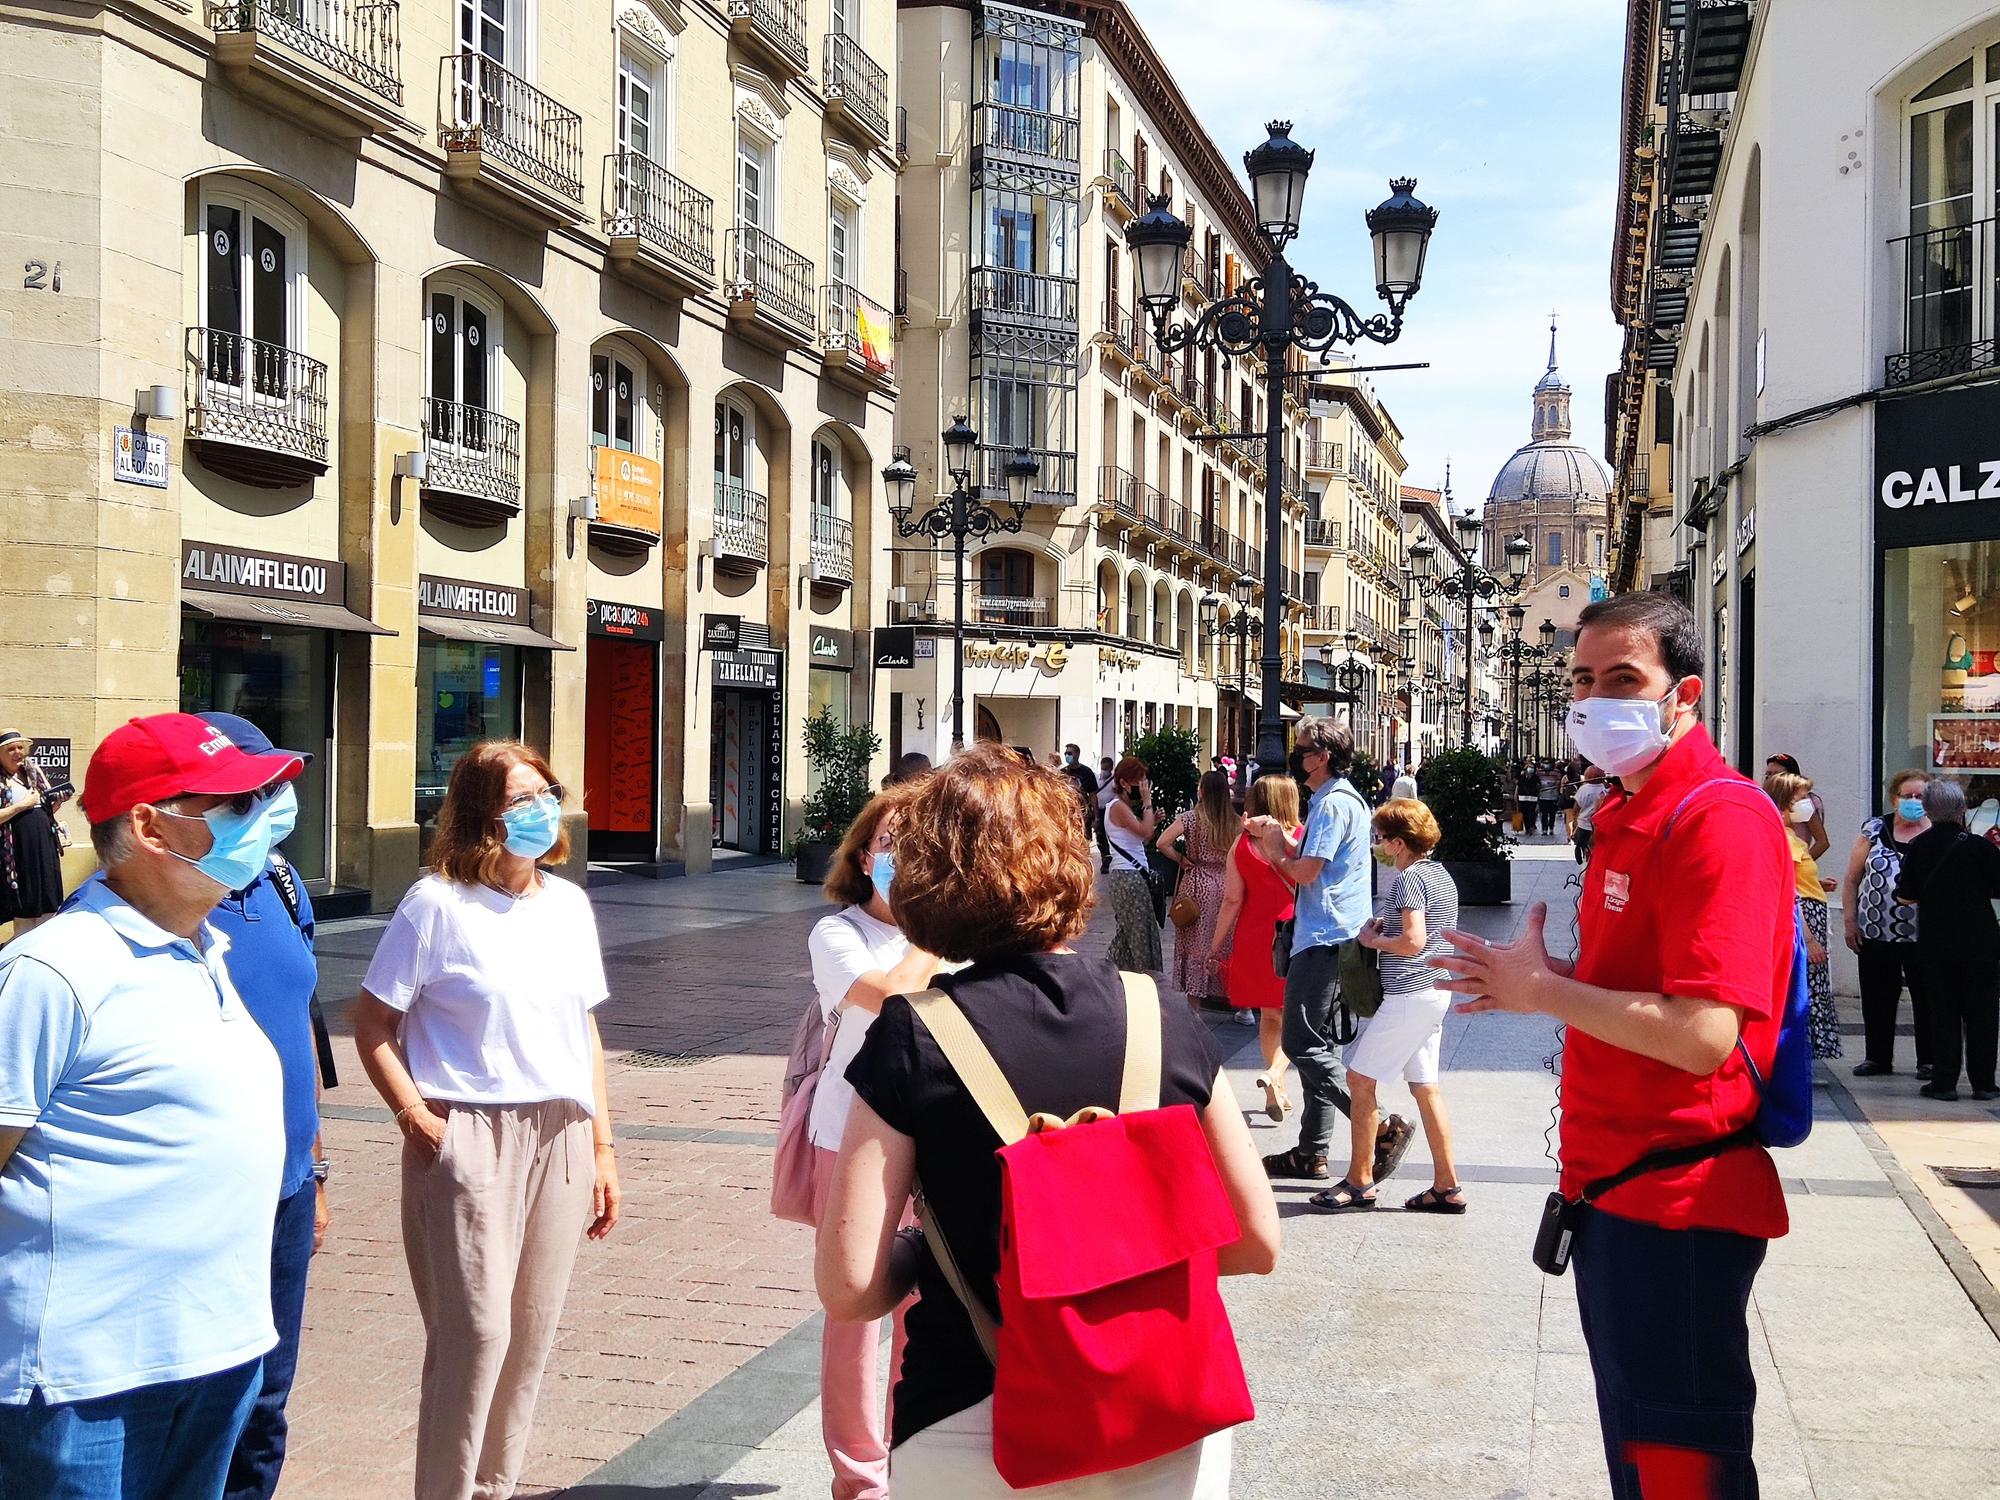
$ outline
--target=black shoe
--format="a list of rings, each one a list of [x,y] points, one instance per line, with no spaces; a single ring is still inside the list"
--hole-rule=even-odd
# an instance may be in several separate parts
[[[1973,1100],[1983,1102],[1991,1101],[2000,1097],[2000,1090],[1992,1088],[1981,1088],[1975,1087],[1970,1090],[1970,1095]]]
[[[1378,1129],[1374,1157],[1374,1180],[1379,1183],[1392,1176],[1406,1155],[1414,1139],[1415,1127],[1398,1114],[1391,1114]]]
[[[1853,1076],[1860,1077],[1880,1076],[1893,1074],[1894,1070],[1891,1065],[1870,1059],[1857,1064],[1852,1070]]]
[[[1959,1095],[1955,1088],[1949,1088],[1933,1083],[1926,1083],[1917,1092],[1923,1097],[1944,1102],[1958,1102]]]
[[[1933,1065],[1927,1062],[1919,1062],[1915,1069],[1915,1076],[1920,1080],[1929,1081],[1933,1076]]]

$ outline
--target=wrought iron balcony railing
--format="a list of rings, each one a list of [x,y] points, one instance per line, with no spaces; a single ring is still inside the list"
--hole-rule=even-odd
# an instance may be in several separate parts
[[[1342,474],[1342,443],[1319,440],[1308,440],[1305,444],[1305,467],[1310,471],[1327,472],[1337,475]]]
[[[727,259],[731,269],[733,295],[752,298],[760,310],[766,310],[810,335],[815,328],[814,301],[814,270],[811,260],[767,232],[754,226],[740,225],[728,234]]]
[[[715,560],[719,566],[739,566],[760,567],[768,562],[769,548],[768,526],[769,502],[765,495],[749,490],[738,482],[719,478],[715,482],[714,521]]]
[[[1342,524],[1337,521],[1309,518],[1306,523],[1305,541],[1307,546],[1329,550],[1337,553],[1343,550],[1342,535]]]
[[[1117,149],[1107,149],[1105,153],[1103,175],[1111,184],[1110,195],[1121,201],[1120,210],[1128,214],[1136,214],[1140,211],[1139,192],[1133,167]]]
[[[440,138],[446,152],[479,151],[546,188],[581,203],[583,199],[581,117],[484,54],[462,50],[441,59]]]
[[[187,329],[189,376],[187,436],[191,439],[234,444],[289,455],[323,467],[327,460],[327,365],[284,346],[216,328]]]
[[[804,0],[729,0],[729,16],[775,55],[789,63],[799,72],[805,72],[810,63]]]
[[[812,581],[850,586],[854,576],[854,547],[852,522],[815,507],[809,517],[809,558]]]
[[[346,0],[212,0],[207,9],[208,26],[217,33],[260,33],[357,84],[393,104],[402,103],[398,0],[359,4]]]
[[[1080,122],[1076,117],[1059,115],[1024,107],[990,103],[974,106],[974,143],[977,147],[1041,159],[1073,163],[1079,161]]]
[[[521,505],[521,427],[515,420],[484,408],[427,397],[423,402],[424,446],[427,468],[423,486],[426,492],[467,497],[517,512]]]
[[[821,290],[825,316],[822,332],[823,348],[830,354],[844,354],[857,361],[870,377],[885,382],[893,382],[895,371],[895,315],[850,285],[833,282]]]
[[[823,93],[829,102],[842,104],[862,127],[884,143],[890,139],[890,121],[886,71],[852,37],[842,33],[829,33],[824,40],[822,83]]]
[[[1903,308],[1901,346],[1886,357],[1885,385],[1899,386],[2000,365],[2000,323],[1996,323],[1996,281],[2000,274],[1995,245],[1997,217],[1990,217],[1959,225],[1936,228],[1890,240],[1890,250],[1902,265]]]
[[[713,201],[651,159],[636,153],[620,152],[605,157],[603,225],[608,238],[636,238],[661,250],[712,284],[715,272]]]
[[[1028,320],[1047,325],[1077,326],[1078,320],[1077,279],[995,267],[975,267],[970,274],[971,307],[974,314]]]

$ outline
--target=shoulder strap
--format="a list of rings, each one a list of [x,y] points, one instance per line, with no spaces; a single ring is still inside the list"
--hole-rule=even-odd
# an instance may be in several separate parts
[[[1126,971],[1123,975],[1127,1018],[1127,1034],[1118,1108],[1121,1115],[1150,1111],[1159,1108],[1162,1077],[1162,1029],[1160,1001],[1155,983],[1148,975]]]
[[[283,856],[274,852],[269,859],[268,869],[274,888],[278,891],[289,915],[296,927],[301,925],[301,902],[295,874]]]
[[[1665,1149],[1649,1153],[1617,1173],[1593,1181],[1583,1188],[1579,1201],[1589,1203],[1639,1177],[1654,1172],[1693,1164],[1719,1156],[1732,1149],[1757,1144],[1753,1126],[1746,1125],[1728,1135],[1714,1140]]]
[[[908,997],[914,1013],[931,1035],[1004,1146],[1023,1140],[1030,1130],[1028,1117],[992,1056],[956,1003],[943,991],[933,988]]]

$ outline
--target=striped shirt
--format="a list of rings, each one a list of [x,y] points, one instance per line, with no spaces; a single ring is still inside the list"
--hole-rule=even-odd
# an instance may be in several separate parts
[[[1456,884],[1444,868],[1428,858],[1418,860],[1391,880],[1377,906],[1385,939],[1402,936],[1405,910],[1422,910],[1426,943],[1417,955],[1407,957],[1385,953],[1380,954],[1379,969],[1384,994],[1403,994],[1436,988],[1448,977],[1429,960],[1450,950],[1443,933],[1457,925],[1459,913]]]

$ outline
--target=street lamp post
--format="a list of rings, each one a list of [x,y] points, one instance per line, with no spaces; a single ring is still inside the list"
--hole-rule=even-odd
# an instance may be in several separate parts
[[[1217,623],[1221,600],[1217,595],[1207,595],[1201,603],[1204,625],[1211,634],[1220,634],[1234,638],[1238,683],[1238,708],[1235,716],[1236,788],[1239,797],[1247,791],[1249,759],[1244,743],[1242,710],[1247,706],[1247,656],[1250,640],[1261,630],[1261,623],[1248,607],[1254,595],[1257,582],[1247,574],[1243,574],[1231,586],[1231,593],[1238,607],[1227,622]]]
[[[1462,712],[1462,741],[1471,744],[1474,691],[1474,664],[1471,643],[1474,632],[1474,615],[1477,605],[1518,595],[1525,587],[1532,546],[1520,535],[1504,543],[1505,574],[1496,574],[1479,565],[1473,552],[1481,530],[1478,516],[1468,512],[1452,518],[1458,537],[1461,562],[1450,572],[1437,572],[1438,548],[1422,536],[1409,547],[1406,579],[1413,597],[1439,598],[1462,605],[1464,613],[1465,703]],[[1482,637],[1490,636],[1490,630],[1482,629]]]
[[[953,490],[923,514],[912,517],[918,474],[906,452],[899,452],[883,472],[890,516],[901,537],[927,535],[935,542],[949,536],[954,546],[954,597],[952,728],[952,752],[963,750],[965,586],[966,539],[1022,531],[1031,502],[1033,484],[1040,464],[1026,452],[1017,452],[1004,466],[1011,516],[975,498],[970,487],[978,437],[964,416],[958,416],[942,435],[945,466],[953,482]]]
[[[1264,272],[1184,325],[1169,326],[1169,314],[1179,298],[1182,256],[1192,238],[1192,227],[1174,215],[1168,197],[1154,195],[1146,211],[1125,230],[1134,257],[1139,298],[1152,320],[1156,344],[1163,354],[1209,347],[1237,357],[1261,348],[1265,362],[1266,420],[1264,433],[1216,433],[1205,440],[1264,440],[1264,610],[1260,674],[1262,694],[1257,757],[1264,766],[1284,765],[1286,756],[1281,708],[1281,647],[1283,559],[1284,391],[1290,349],[1320,352],[1364,338],[1387,345],[1400,335],[1404,310],[1419,289],[1436,211],[1413,197],[1414,179],[1392,179],[1392,196],[1365,216],[1372,242],[1377,294],[1389,308],[1364,319],[1349,303],[1296,274],[1284,256],[1284,248],[1299,232],[1303,191],[1315,154],[1290,139],[1290,122],[1271,122],[1268,139],[1244,157],[1258,223],[1272,250]]]

